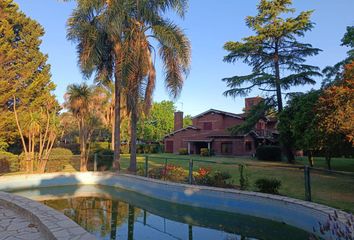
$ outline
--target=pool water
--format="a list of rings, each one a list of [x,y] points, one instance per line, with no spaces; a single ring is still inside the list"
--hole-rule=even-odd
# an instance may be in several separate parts
[[[144,196],[140,194],[111,187],[93,186],[69,186],[65,187],[55,187],[23,190],[12,193],[32,198],[63,213],[91,233],[98,239],[143,240],[167,240],[171,239],[206,240],[267,239],[287,240],[296,239],[309,239],[309,233],[285,224],[244,215],[173,204]]]

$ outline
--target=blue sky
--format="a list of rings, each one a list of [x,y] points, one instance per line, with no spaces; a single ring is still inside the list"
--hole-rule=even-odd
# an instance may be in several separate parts
[[[211,108],[238,113],[242,111],[244,104],[243,98],[226,98],[221,94],[227,89],[221,78],[249,73],[249,67],[241,63],[229,64],[222,62],[223,57],[227,54],[222,47],[226,41],[235,41],[252,34],[245,24],[244,20],[247,15],[256,15],[256,5],[259,0],[190,0],[188,12],[184,20],[177,19],[173,16],[169,16],[183,28],[191,41],[192,45],[192,64],[191,71],[186,81],[180,98],[175,101],[178,109],[183,111],[187,114],[195,115]],[[57,86],[55,93],[59,101],[62,102],[64,93],[68,84],[77,83],[84,81],[77,65],[77,57],[74,44],[66,40],[66,22],[74,6],[74,2],[64,3],[58,0],[14,0],[20,5],[20,9],[32,18],[38,21],[44,28],[46,33],[42,40],[42,51],[48,54],[51,67],[52,79]],[[312,20],[316,25],[312,32],[309,32],[303,40],[323,50],[319,55],[308,59],[308,63],[322,67],[336,63],[346,57],[347,48],[340,46],[340,40],[344,34],[347,26],[354,25],[354,0],[293,0],[297,12],[305,10],[315,10]],[[164,86],[161,64],[157,60],[156,65],[158,72],[156,89],[154,95],[154,101],[170,100]],[[319,79],[317,85],[300,87],[292,90],[297,91],[306,91],[312,88],[319,88],[321,80]],[[260,92],[254,91],[249,96],[262,96]]]

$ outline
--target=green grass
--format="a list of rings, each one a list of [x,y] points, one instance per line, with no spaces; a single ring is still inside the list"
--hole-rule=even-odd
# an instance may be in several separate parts
[[[239,175],[238,164],[247,164],[247,173],[249,180],[249,190],[256,191],[254,184],[257,179],[262,178],[276,178],[282,181],[282,185],[280,189],[280,194],[291,197],[304,200],[304,174],[302,169],[296,168],[302,165],[307,164],[306,159],[298,159],[295,165],[279,162],[269,162],[259,161],[253,158],[239,157],[211,157],[189,156],[183,156],[168,154],[153,154],[149,156],[149,169],[154,167],[163,166],[166,158],[168,159],[167,163],[183,167],[187,175],[189,167],[189,163],[188,159],[194,159],[194,164],[193,171],[197,171],[201,167],[210,168],[214,171],[224,171],[229,172],[232,176],[231,180],[235,185],[239,185]],[[348,176],[324,172],[311,172],[312,196],[314,202],[320,203],[354,213],[354,175]],[[342,171],[345,170],[353,170],[354,159],[333,159],[333,169]],[[123,169],[127,168],[129,164],[129,156],[123,156],[121,164]],[[319,158],[315,161],[315,166],[320,168],[325,166],[324,160]],[[138,167],[143,168],[145,160],[144,156],[138,156]]]
[[[331,161],[332,170],[340,171],[353,172],[354,172],[354,159],[352,158],[332,158]],[[314,160],[314,167],[319,168],[327,168],[327,165],[325,159],[322,157],[315,157]],[[296,159],[296,162],[299,164],[305,165],[309,165],[309,163],[307,157],[300,157]]]

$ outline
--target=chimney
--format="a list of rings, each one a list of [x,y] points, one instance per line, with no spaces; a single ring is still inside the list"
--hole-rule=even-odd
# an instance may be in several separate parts
[[[246,113],[250,111],[252,108],[252,107],[257,105],[264,99],[258,96],[257,97],[247,98],[245,100],[245,111]]]
[[[175,131],[179,130],[183,128],[183,113],[182,111],[178,111],[174,113],[174,131]]]

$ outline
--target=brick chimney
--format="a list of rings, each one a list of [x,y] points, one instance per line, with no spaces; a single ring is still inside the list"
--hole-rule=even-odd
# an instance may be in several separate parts
[[[174,113],[174,131],[175,131],[179,130],[183,128],[183,113],[182,111],[178,111]]]
[[[258,96],[257,97],[247,98],[245,100],[245,111],[246,113],[250,111],[252,108],[252,107],[257,105],[264,99]]]

